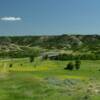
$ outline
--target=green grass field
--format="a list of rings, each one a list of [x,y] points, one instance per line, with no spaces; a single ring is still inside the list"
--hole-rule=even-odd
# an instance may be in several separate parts
[[[1,60],[0,63],[0,100],[100,100],[100,60],[96,61],[88,61],[86,60],[81,62],[81,66],[80,70],[77,71],[77,70],[70,71],[64,70],[64,68],[69,61],[51,61],[49,60],[43,61],[38,58],[32,63],[29,62],[28,58],[26,58],[24,59]],[[14,65],[10,68],[9,69],[9,64],[13,63],[12,64]]]

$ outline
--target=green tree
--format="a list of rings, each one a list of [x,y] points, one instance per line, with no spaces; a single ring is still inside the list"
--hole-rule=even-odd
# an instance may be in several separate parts
[[[48,59],[48,55],[47,54],[42,57],[43,60],[47,60]]]
[[[67,70],[73,70],[74,68],[74,64],[71,62],[70,61],[64,69]]]
[[[80,66],[81,62],[78,58],[75,62],[75,69],[78,70],[80,69]]]
[[[9,66],[10,68],[13,67],[13,64],[10,64]]]
[[[34,60],[34,56],[31,55],[29,58],[30,62],[32,63]]]

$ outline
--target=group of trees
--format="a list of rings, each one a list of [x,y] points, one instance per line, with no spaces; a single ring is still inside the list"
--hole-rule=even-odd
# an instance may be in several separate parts
[[[35,57],[40,55],[41,49],[42,48],[36,47],[20,47],[21,49],[20,50],[12,51],[4,51],[0,52],[0,58],[23,58],[33,56]]]
[[[67,70],[73,70],[74,69],[79,70],[80,69],[81,61],[79,60],[75,60],[75,63],[71,62],[70,61],[64,69]]]
[[[63,60],[61,61],[68,60],[73,60],[79,58],[82,60],[99,60],[100,58],[100,54],[96,54],[94,53],[86,54],[88,53],[73,55],[75,54],[67,54],[63,53],[65,54],[60,54],[56,56],[53,56],[48,59],[53,60]]]

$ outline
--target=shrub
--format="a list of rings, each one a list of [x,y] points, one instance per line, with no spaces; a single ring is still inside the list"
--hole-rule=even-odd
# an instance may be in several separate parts
[[[47,54],[42,57],[43,60],[47,60],[48,59],[48,55]]]
[[[81,61],[80,60],[76,60],[75,62],[75,66],[76,70],[79,70],[80,68]]]
[[[29,59],[31,63],[34,61],[34,56],[30,56]]]
[[[23,66],[23,64],[20,64],[20,66]]]
[[[9,66],[10,68],[13,67],[13,64],[10,64]]]
[[[64,69],[67,70],[73,70],[74,68],[74,64],[71,62],[70,61]]]

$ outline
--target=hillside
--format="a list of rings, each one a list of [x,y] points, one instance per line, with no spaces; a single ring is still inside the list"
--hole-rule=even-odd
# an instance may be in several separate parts
[[[4,48],[6,49],[4,50],[8,49],[12,49],[12,50],[16,48],[17,49],[19,49],[18,46],[20,47],[21,46],[27,46],[31,47],[35,46],[39,46],[43,48],[60,48],[64,49],[62,48],[70,49],[82,47],[84,48],[87,47],[89,49],[93,48],[94,49],[98,47],[99,49],[100,45],[100,36],[98,35],[61,35],[59,36],[21,36],[5,37],[0,37],[0,50]]]

